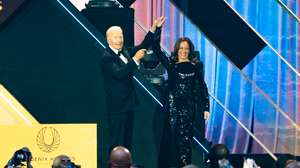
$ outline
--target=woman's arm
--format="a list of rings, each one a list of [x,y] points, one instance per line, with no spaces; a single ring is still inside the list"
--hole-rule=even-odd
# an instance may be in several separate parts
[[[204,67],[202,62],[197,62],[195,66],[196,66],[197,76],[197,82],[196,82],[198,86],[197,87],[199,88],[197,93],[196,93],[199,97],[201,103],[202,109],[205,112],[209,113],[210,104],[209,102],[209,98],[208,89],[204,79]],[[209,117],[209,115],[210,114],[205,114],[208,115],[207,117]]]
[[[169,69],[170,67],[171,62],[169,58],[166,55],[161,49],[160,43],[161,35],[161,29],[159,29],[157,30],[156,39],[153,45],[152,44],[152,49],[155,54],[160,62],[161,62],[166,69]]]

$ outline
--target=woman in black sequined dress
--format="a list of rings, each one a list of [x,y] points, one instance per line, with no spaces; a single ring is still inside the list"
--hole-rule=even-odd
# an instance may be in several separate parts
[[[188,38],[180,38],[176,43],[174,49],[174,58],[169,58],[161,51],[159,43],[153,44],[153,50],[162,64],[164,65],[168,73],[168,83],[166,99],[164,107],[166,113],[166,119],[162,137],[159,155],[159,168],[168,168],[172,167],[177,168],[190,164],[192,160],[192,147],[191,147],[193,139],[193,122],[195,117],[195,113],[200,113],[202,120],[200,125],[203,125],[201,132],[204,138],[204,119],[209,118],[209,101],[207,87],[203,75],[203,63],[193,61],[194,46]]]

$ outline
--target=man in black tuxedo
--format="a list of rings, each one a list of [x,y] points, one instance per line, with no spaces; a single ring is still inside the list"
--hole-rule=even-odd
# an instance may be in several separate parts
[[[154,20],[154,23],[141,44],[130,49],[124,48],[123,33],[121,28],[117,26],[112,26],[106,31],[107,41],[109,45],[105,50],[102,57],[101,66],[104,78],[108,120],[110,149],[116,146],[124,146],[130,150],[131,150],[134,110],[137,104],[137,99],[134,86],[133,75],[134,71],[138,69],[140,61],[144,56],[145,50],[151,46],[155,39],[155,33],[156,29],[161,27],[165,20],[164,16]]]

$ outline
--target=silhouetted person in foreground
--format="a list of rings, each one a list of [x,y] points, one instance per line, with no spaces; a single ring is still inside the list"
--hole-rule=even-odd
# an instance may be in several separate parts
[[[132,159],[130,151],[126,148],[122,146],[118,146],[114,148],[113,148],[112,152],[111,150],[108,166],[108,168],[130,168],[132,164]]]

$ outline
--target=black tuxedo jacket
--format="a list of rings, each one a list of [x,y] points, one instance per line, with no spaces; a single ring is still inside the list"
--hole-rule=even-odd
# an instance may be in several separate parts
[[[127,58],[128,62],[126,65],[108,46],[104,51],[102,55],[101,63],[101,67],[103,74],[104,78],[107,110],[109,114],[121,114],[129,111],[133,111],[133,110],[137,104],[137,99],[133,81],[133,73],[138,67],[132,58],[137,51],[141,49],[146,49],[150,47],[154,40],[154,33],[148,32],[143,41],[140,45],[132,48],[127,48],[129,49],[124,48],[122,54]]]

